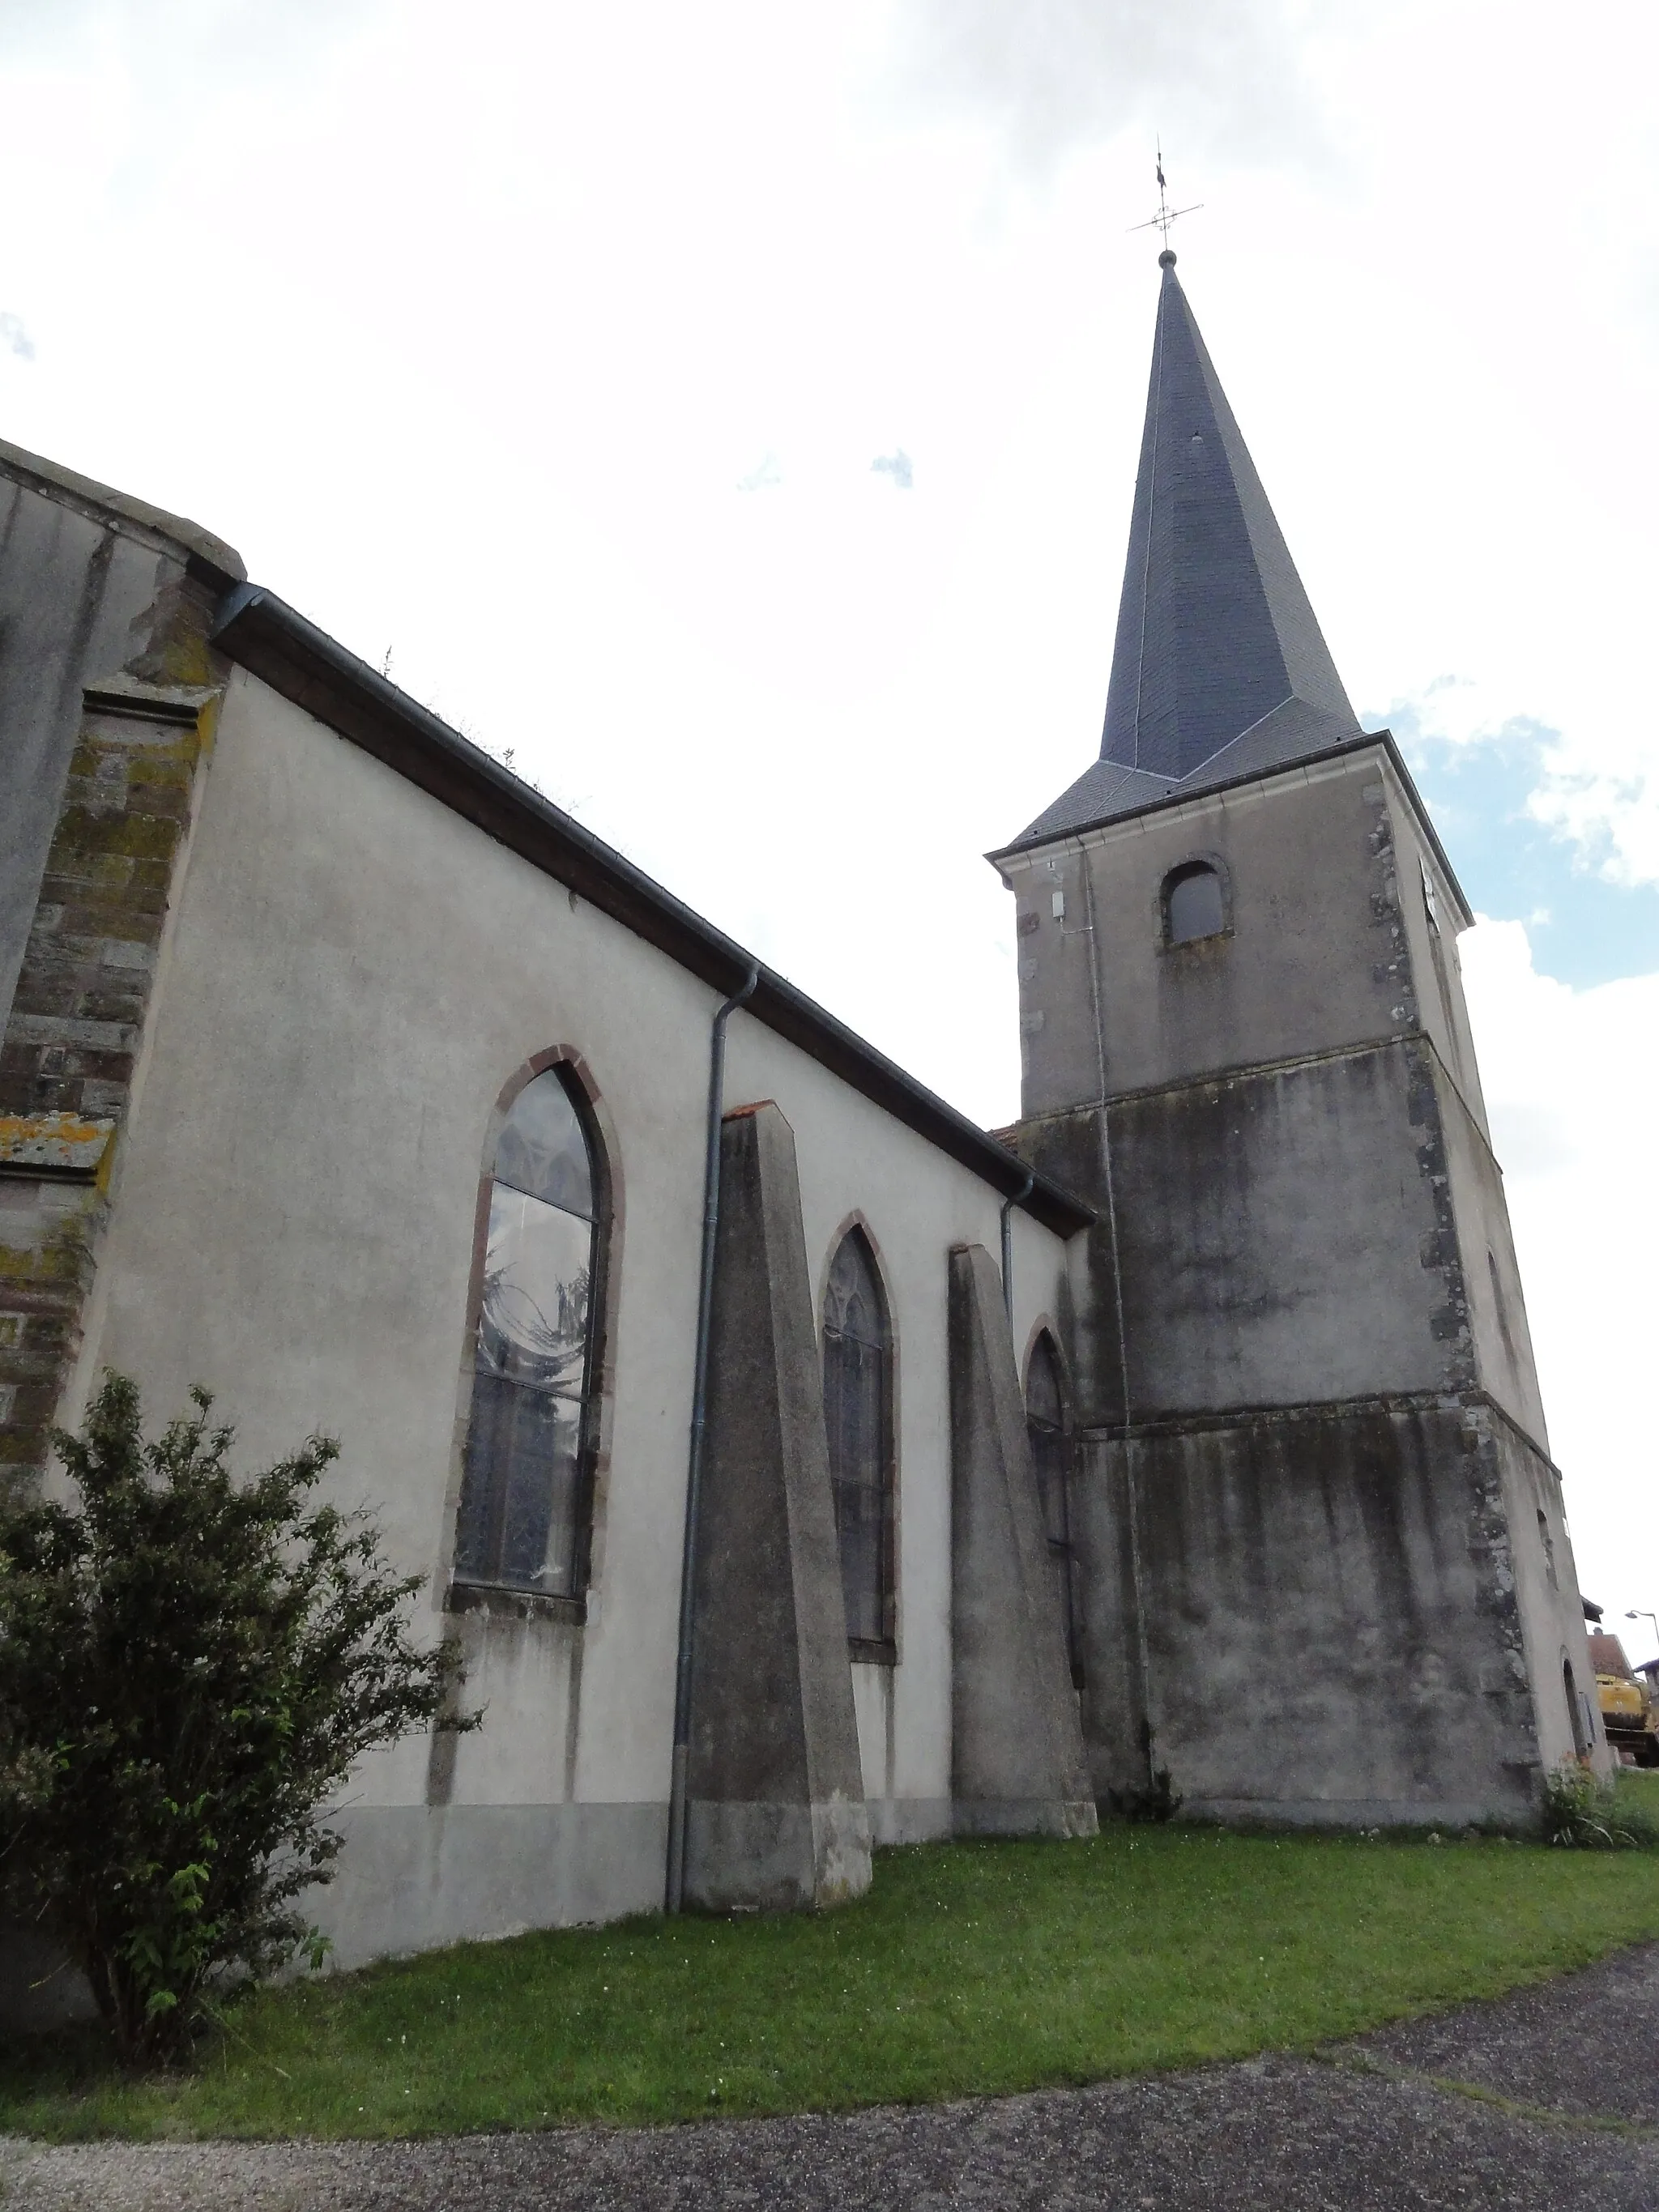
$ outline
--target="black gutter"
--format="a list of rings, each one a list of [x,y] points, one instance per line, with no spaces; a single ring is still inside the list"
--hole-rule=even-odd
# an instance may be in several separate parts
[[[1402,784],[1421,827],[1445,877],[1464,925],[1473,927],[1475,918],[1428,811],[1390,730],[1373,732],[1270,768],[1260,768],[1210,784],[1175,790],[1160,799],[1090,819],[1039,838],[1022,839],[983,856],[1001,872],[1006,862],[1101,830],[1274,779],[1294,770],[1340,758],[1381,743]]]
[[[1016,1156],[620,854],[276,597],[258,586],[242,585],[219,605],[210,641],[263,682],[663,951],[724,996],[734,992],[757,965],[760,979],[748,1009],[757,1018],[1006,1196],[1018,1197],[1030,1171]],[[1037,1176],[1023,1204],[1032,1217],[1063,1237],[1091,1225],[1094,1212],[1045,1176]]]

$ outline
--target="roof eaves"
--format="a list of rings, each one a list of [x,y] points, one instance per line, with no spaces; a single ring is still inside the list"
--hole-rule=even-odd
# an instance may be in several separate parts
[[[132,526],[149,538],[158,538],[185,556],[190,571],[222,592],[246,579],[246,567],[235,550],[199,525],[75,472],[53,461],[0,440],[0,465],[15,478],[30,480],[34,488],[91,513],[99,520]]]
[[[1201,798],[1206,799],[1269,780],[1272,776],[1335,758],[1389,736],[1387,732],[1366,733],[1270,769],[1255,768],[1214,782],[1177,784],[1164,796],[1089,819],[1048,838],[1029,840],[1023,838],[984,855],[994,866],[1066,837],[1077,837],[1117,823],[1173,810]]]
[[[1042,838],[1022,838],[984,855],[994,867],[1042,849],[1045,846],[1079,837],[1121,822],[1170,811],[1200,798],[1207,799],[1340,757],[1381,743],[1443,872],[1464,925],[1471,927],[1475,918],[1425,804],[1390,730],[1384,729],[1358,736],[1271,768],[1257,768],[1214,783],[1174,789],[1166,796],[1085,821]]]
[[[602,841],[272,593],[245,584],[227,595],[216,616],[211,641],[252,674],[642,938],[721,994],[732,992],[757,967],[761,981],[744,1010],[1006,1196],[1018,1196],[1030,1171],[1018,1158]],[[1050,1180],[1037,1176],[1023,1204],[1032,1217],[1060,1236],[1073,1235],[1095,1220],[1094,1212]]]

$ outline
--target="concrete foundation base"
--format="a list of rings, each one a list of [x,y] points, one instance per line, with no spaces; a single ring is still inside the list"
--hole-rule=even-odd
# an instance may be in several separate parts
[[[356,1807],[337,1817],[346,1841],[335,1881],[302,1901],[302,1909],[333,1939],[332,1963],[345,1969],[381,1956],[412,1953],[459,1941],[506,1936],[535,1928],[602,1922],[661,1906],[667,1838],[666,1805],[579,1803],[537,1806]]]
[[[661,1908],[667,1832],[665,1803],[355,1807],[333,1817],[346,1842],[332,1882],[301,1894],[297,1907],[331,1938],[330,1968],[348,1971],[381,1958],[412,1954],[465,1941],[502,1938],[539,1928],[599,1923]],[[0,1926],[0,2033],[30,2033],[93,2016],[95,2009],[83,1977],[37,1931]]]
[[[788,1911],[804,1903],[831,1906],[862,1893],[871,1881],[872,1821],[866,1805],[844,1800],[808,1804],[768,1802],[712,1803],[693,1800],[689,1809],[688,1863],[700,1869],[696,1901],[702,1909],[719,1912]],[[804,1897],[802,1869],[811,1869],[811,1893]]]
[[[868,1801],[873,1844],[878,1848],[915,1844],[948,1838],[953,1832],[952,1806],[948,1799],[914,1799],[881,1798]]]
[[[980,1798],[962,1802],[957,1808],[952,1832],[960,1836],[999,1837],[1042,1835],[1072,1838],[1092,1836],[1097,1832],[1097,1808],[1092,1800],[1066,1802],[1047,1798],[999,1800]]]
[[[1197,1799],[1182,1802],[1180,1818],[1234,1828],[1320,1828],[1358,1832],[1378,1829],[1407,1829],[1453,1832],[1469,1828],[1526,1831],[1538,1808],[1528,1775],[1516,1775],[1512,1797],[1506,1810],[1490,1796],[1406,1802],[1373,1798]]]

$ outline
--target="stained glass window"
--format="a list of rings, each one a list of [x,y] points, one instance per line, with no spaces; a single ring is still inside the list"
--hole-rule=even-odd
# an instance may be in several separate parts
[[[516,1097],[495,1148],[455,1566],[458,1579],[559,1595],[576,1595],[580,1578],[594,1328],[593,1293],[600,1233],[592,1151],[581,1114],[560,1072],[551,1068],[535,1077]]]
[[[1071,1446],[1059,1358],[1051,1338],[1044,1332],[1032,1350],[1027,1376],[1027,1425],[1037,1478],[1049,1556],[1058,1589],[1068,1658],[1074,1683],[1080,1686],[1082,1679],[1070,1510],[1070,1468]]]
[[[823,1350],[825,1419],[848,1638],[854,1645],[887,1645],[892,1638],[892,1512],[891,1336],[873,1257],[864,1235],[855,1228],[842,1240],[832,1263],[825,1300]]]

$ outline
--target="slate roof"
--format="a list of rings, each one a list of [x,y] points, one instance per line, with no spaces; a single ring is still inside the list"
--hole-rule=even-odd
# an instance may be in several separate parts
[[[1364,737],[1203,342],[1166,248],[1157,319],[1151,380],[1100,758],[1016,839],[1009,851],[1136,812],[1144,807],[1310,758]]]

